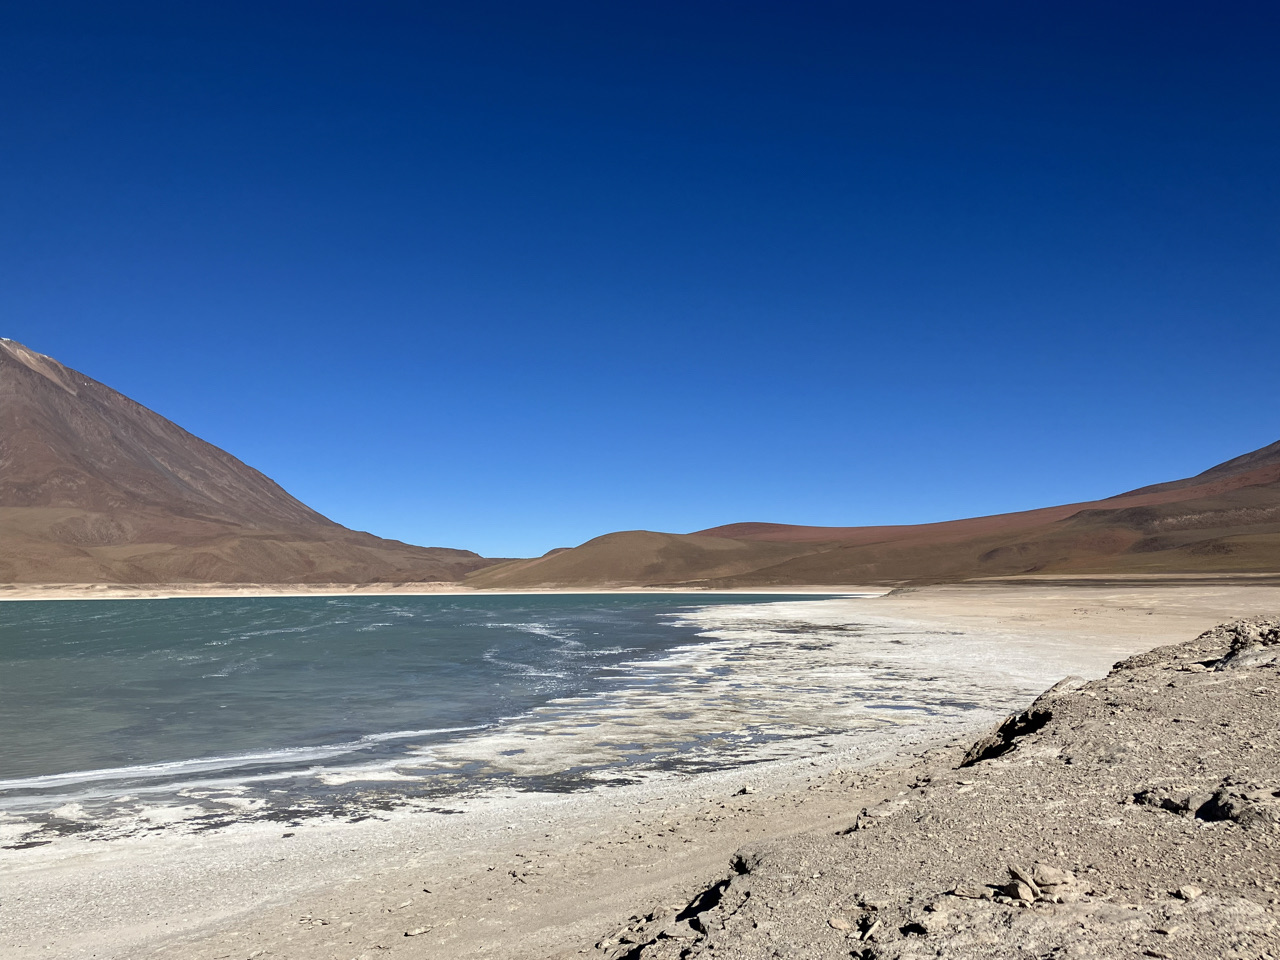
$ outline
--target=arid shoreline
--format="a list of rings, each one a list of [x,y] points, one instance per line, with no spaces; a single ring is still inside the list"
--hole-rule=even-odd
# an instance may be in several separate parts
[[[704,590],[694,587],[632,587],[472,589],[456,581],[359,584],[34,584],[0,584],[0,601],[127,599],[145,599],[249,597],[418,596],[453,595],[629,594],[646,593],[663,594],[710,593],[722,595],[883,594],[892,590],[892,586],[808,586],[765,588],[733,588]]]
[[[670,586],[474,588],[457,581],[299,584],[291,583],[167,583],[153,584],[95,583],[0,583],[0,601],[100,599],[159,599],[208,597],[421,596],[443,595],[668,594],[707,593],[721,595],[775,595],[828,594],[882,595],[905,590],[990,587],[1083,586],[1104,587],[1227,586],[1231,587],[1280,586],[1280,573],[1236,573],[1130,574],[1052,574],[985,578],[921,588],[894,584],[791,585],[785,586],[702,588],[695,585]]]
[[[496,956],[522,960],[579,955],[639,914],[681,905],[724,873],[730,856],[744,843],[796,834],[855,816],[860,808],[908,787],[921,749],[944,761],[983,731],[976,728],[948,746],[937,741],[906,743],[873,755],[836,756],[829,754],[670,781],[570,795],[498,797],[473,803],[463,815],[422,813],[354,823],[244,826],[193,838],[158,834],[139,840],[2,851],[0,879],[13,894],[0,901],[0,957],[250,957],[314,958]],[[1280,610],[1280,590],[1269,584],[1235,585],[1199,579],[1176,586],[1117,581],[1106,585],[976,584],[911,589],[868,602],[868,613],[928,627],[1012,631],[1049,657],[1074,657],[1098,677],[1120,656],[1193,637],[1221,620]]]

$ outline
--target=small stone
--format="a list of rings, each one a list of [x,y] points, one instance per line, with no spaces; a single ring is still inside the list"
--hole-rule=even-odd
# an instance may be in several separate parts
[[[1030,902],[1034,902],[1038,895],[1037,891],[1030,885],[1020,880],[1014,880],[1012,883],[1005,885],[1002,889],[1006,896],[1015,901]]]
[[[866,941],[876,934],[883,925],[881,920],[878,918],[871,923],[861,935],[859,939]]]
[[[1008,871],[1015,882],[1027,888],[1032,896],[1027,897],[1011,893],[1010,895],[1022,900],[1033,900],[1040,894],[1040,890],[1032,876],[1032,872],[1024,869],[1015,864],[1008,864]]]
[[[967,899],[989,899],[991,895],[988,888],[973,884],[959,884],[950,892],[954,896]]]
[[[1031,876],[1034,883],[1042,889],[1049,887],[1063,886],[1073,883],[1075,879],[1074,875],[1067,871],[1042,863],[1037,862],[1032,867]]]
[[[1199,887],[1194,885],[1185,885],[1175,890],[1175,895],[1182,900],[1189,901],[1196,899],[1203,894],[1203,890]]]
[[[847,931],[852,929],[852,925],[846,918],[835,916],[828,919],[827,923],[833,929],[841,931]]]
[[[430,931],[431,927],[419,927],[405,932],[404,937],[414,937],[422,935]]]

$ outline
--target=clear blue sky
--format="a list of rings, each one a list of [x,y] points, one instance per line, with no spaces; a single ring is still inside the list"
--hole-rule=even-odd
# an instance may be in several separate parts
[[[46,3],[0,4],[0,332],[83,370],[239,456],[336,521],[413,542],[468,547],[490,555],[531,555],[617,529],[689,530],[740,520],[841,524],[929,521],[1090,498],[1188,474],[1280,437],[1280,8],[1272,3],[559,3]]]

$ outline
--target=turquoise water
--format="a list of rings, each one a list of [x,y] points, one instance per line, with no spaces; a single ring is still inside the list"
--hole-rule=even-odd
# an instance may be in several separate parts
[[[575,722],[566,705],[643,694],[657,684],[680,685],[688,672],[670,659],[703,643],[700,625],[682,619],[690,612],[784,600],[777,596],[558,596],[265,598],[18,602],[0,604],[0,799],[11,810],[34,798],[121,793],[149,787],[306,774],[321,781],[355,779],[416,758],[420,766],[463,741],[500,737],[505,726],[543,716],[548,738]],[[453,785],[493,770],[473,759],[432,769]],[[593,762],[574,757],[542,764],[535,773],[543,778],[570,770],[578,775]],[[651,737],[641,731],[622,754],[653,757]],[[529,754],[529,745],[505,748],[495,740],[490,755]],[[669,749],[678,753],[704,735],[696,732]]]

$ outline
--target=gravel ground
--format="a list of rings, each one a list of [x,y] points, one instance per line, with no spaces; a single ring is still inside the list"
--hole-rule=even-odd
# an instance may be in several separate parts
[[[916,765],[909,785],[857,810],[837,827],[742,848],[731,872],[677,909],[653,911],[597,942],[596,955],[615,960],[686,960],[690,958],[858,958],[868,960],[1095,957],[1280,958],[1280,744],[1276,725],[1280,686],[1280,619],[1253,618],[1218,627],[1191,641],[1122,660],[1105,678],[1087,683],[1067,679],[976,744],[933,752]]]

